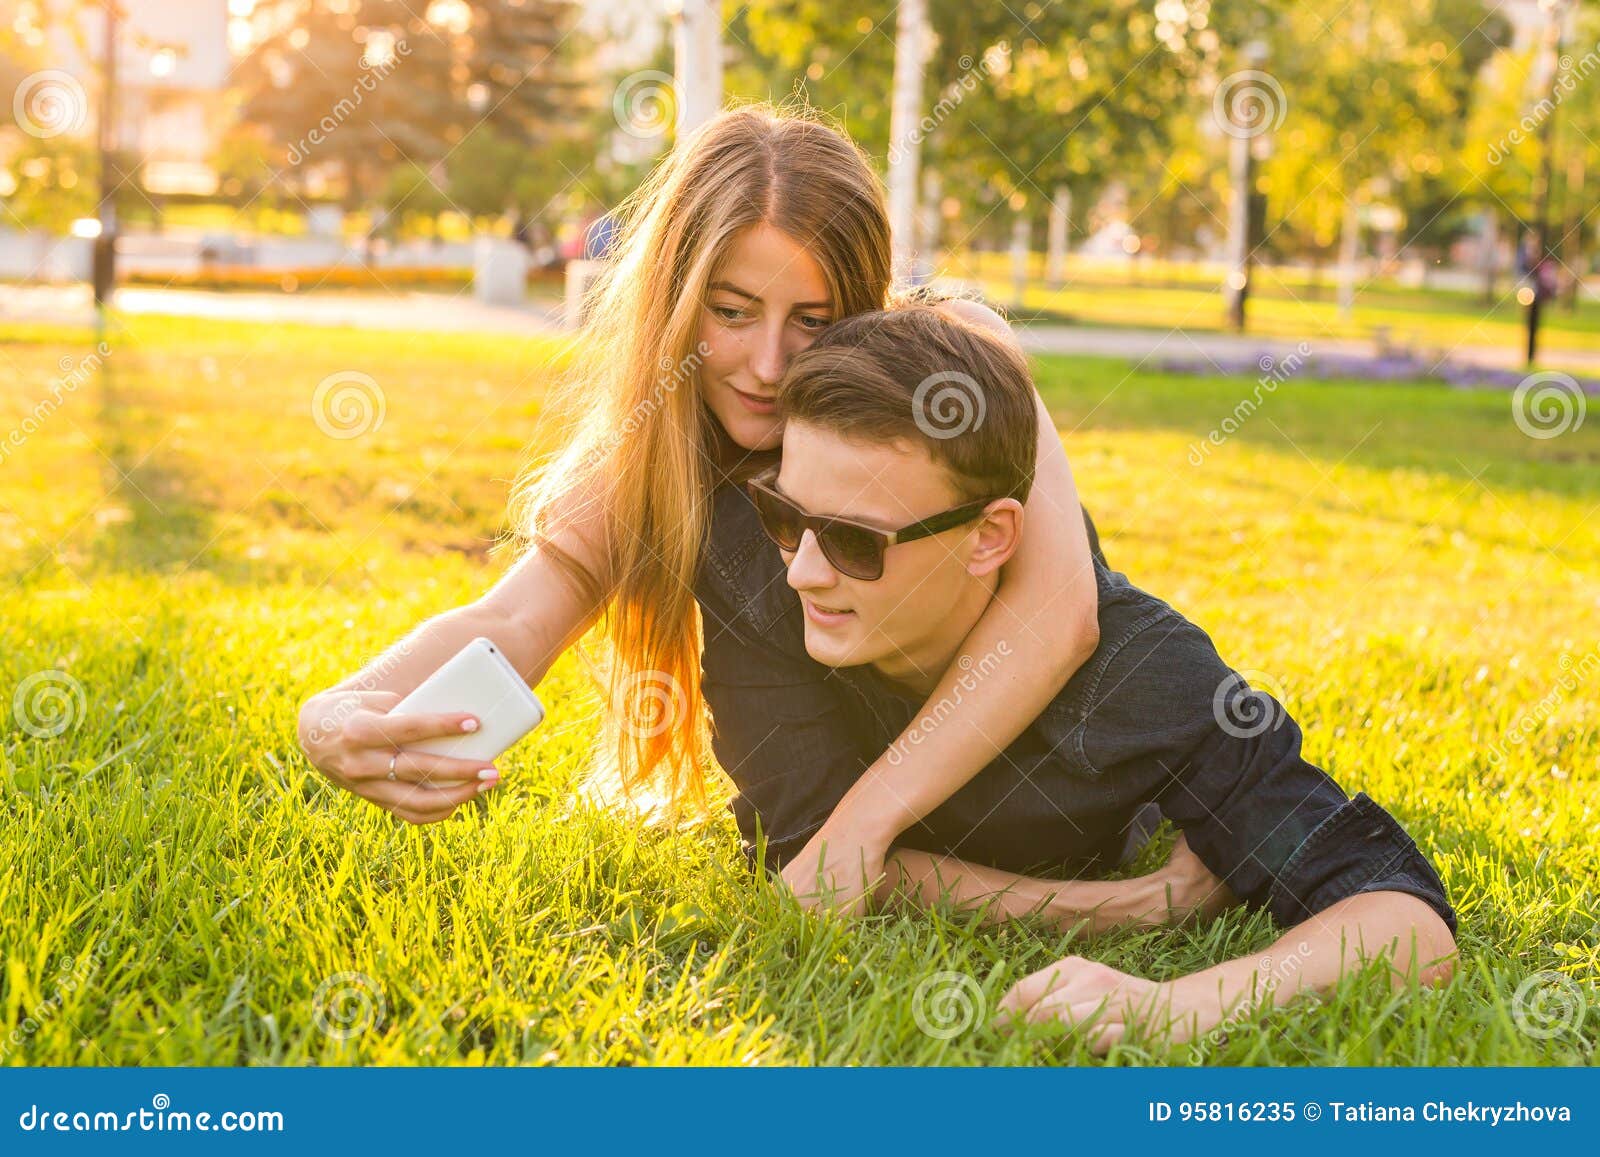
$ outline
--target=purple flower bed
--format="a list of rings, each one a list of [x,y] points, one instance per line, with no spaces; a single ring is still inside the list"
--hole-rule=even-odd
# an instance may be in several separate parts
[[[1298,378],[1409,382],[1414,381],[1440,381],[1458,388],[1514,389],[1530,375],[1526,371],[1480,366],[1448,359],[1438,361],[1403,350],[1372,356],[1337,353],[1313,353],[1279,375],[1279,380]],[[1282,359],[1266,351],[1251,356],[1189,357],[1161,359],[1155,366],[1167,372],[1214,376],[1220,372],[1226,376],[1269,377]],[[1600,380],[1567,374],[1586,394],[1600,395]]]

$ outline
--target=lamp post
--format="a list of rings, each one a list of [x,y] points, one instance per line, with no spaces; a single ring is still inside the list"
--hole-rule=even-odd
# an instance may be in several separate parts
[[[115,145],[115,103],[117,6],[114,0],[104,0],[103,82],[97,127],[97,149],[99,156],[99,191],[97,211],[98,226],[91,253],[91,282],[98,327],[104,327],[104,313],[110,302],[115,283],[115,244],[117,224],[114,203],[116,184],[112,170]]]
[[[676,104],[676,134],[679,139],[717,114],[722,101],[723,75],[721,35],[722,23],[720,0],[666,0],[666,10],[674,26],[674,85]]]
[[[1555,115],[1567,0],[1540,0],[1540,8],[1549,17],[1544,40],[1552,55],[1546,104],[1549,111],[1538,128],[1541,153],[1540,167],[1534,183],[1534,250],[1530,257],[1530,293],[1527,298],[1526,331],[1526,365],[1532,369],[1536,356],[1541,307],[1546,298],[1554,295],[1554,256],[1550,250],[1548,214],[1553,165],[1553,126]]]
[[[1270,131],[1272,111],[1269,103],[1265,126],[1234,126],[1229,132],[1229,167],[1231,196],[1228,224],[1228,272],[1224,287],[1227,317],[1230,326],[1238,333],[1244,330],[1253,248],[1251,202],[1254,177],[1255,140],[1261,131]],[[1266,44],[1260,40],[1252,40],[1242,47],[1242,55],[1251,70],[1259,70],[1269,56]]]

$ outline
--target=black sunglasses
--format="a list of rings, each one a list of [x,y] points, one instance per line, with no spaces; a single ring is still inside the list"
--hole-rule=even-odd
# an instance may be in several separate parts
[[[841,573],[856,579],[871,581],[882,577],[885,550],[895,544],[925,538],[974,520],[994,498],[970,502],[889,532],[847,518],[818,516],[806,512],[771,486],[778,470],[772,467],[745,483],[765,533],[782,551],[798,551],[805,530],[811,529],[825,558]]]

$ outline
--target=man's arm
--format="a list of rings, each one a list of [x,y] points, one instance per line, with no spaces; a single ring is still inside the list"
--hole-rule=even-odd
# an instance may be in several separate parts
[[[1123,926],[1174,926],[1210,918],[1238,902],[1222,882],[1209,872],[1181,835],[1168,862],[1156,871],[1139,878],[1111,880],[1062,880],[1025,876],[915,849],[892,848],[885,878],[874,894],[880,905],[899,894],[924,907],[950,901],[962,908],[981,908],[986,924],[1032,915],[1042,916],[1064,932],[1080,930],[1092,935]]]
[[[999,1004],[1003,1019],[1018,1016],[1034,1021],[1056,1020],[1088,1028],[1092,1050],[1102,1055],[1135,1028],[1153,1034],[1169,1033],[1172,1043],[1198,1042],[1217,1027],[1244,1023],[1263,1009],[1283,1004],[1305,989],[1324,991],[1368,962],[1384,958],[1392,987],[1403,987],[1413,979],[1430,987],[1450,981],[1459,952],[1449,927],[1433,907],[1409,892],[1377,890],[1350,895],[1285,933],[1268,949],[1165,982],[1149,981],[1073,955],[1014,984]]]
[[[1027,530],[1014,557],[1004,566],[997,594],[963,642],[962,655],[969,666],[997,654],[1005,658],[973,686],[960,661],[947,668],[918,717],[852,786],[831,815],[784,872],[784,880],[808,902],[825,901],[856,914],[864,908],[866,893],[884,869],[887,851],[896,836],[943,804],[1013,742],[1037,717],[1095,650],[1099,640],[1098,591],[1085,519],[1062,441],[1042,400],[1036,396],[1040,430],[1035,482],[1024,507]],[[960,319],[1011,336],[1004,320],[979,303],[945,303]]]

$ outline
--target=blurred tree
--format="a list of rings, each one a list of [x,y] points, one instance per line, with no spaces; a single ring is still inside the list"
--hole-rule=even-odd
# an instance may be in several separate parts
[[[239,69],[244,121],[261,127],[284,151],[287,178],[314,170],[333,171],[348,206],[372,202],[387,188],[387,172],[403,161],[427,166],[446,158],[481,124],[532,152],[564,138],[571,118],[583,116],[591,98],[573,59],[582,43],[570,34],[577,7],[569,0],[279,0],[264,0],[262,23],[277,30],[256,47]]]

